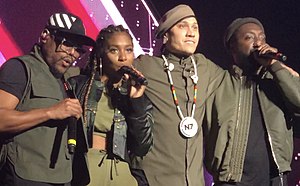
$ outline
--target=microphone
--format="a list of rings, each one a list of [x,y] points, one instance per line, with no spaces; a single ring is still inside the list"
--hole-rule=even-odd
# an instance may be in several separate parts
[[[137,73],[131,68],[127,66],[123,66],[118,70],[121,74],[125,74],[125,73],[129,75],[137,84],[142,85],[148,85],[148,83],[147,79],[143,77]]]
[[[72,117],[67,118],[68,130],[68,138],[67,142],[68,150],[70,154],[74,154],[76,146],[76,141],[77,125],[77,121],[76,117],[72,116]],[[75,96],[70,85],[64,79],[63,81],[64,87],[69,98],[75,98]]]
[[[287,60],[287,56],[279,52],[276,53],[272,52],[268,52],[264,54],[258,54],[258,51],[256,51],[259,57],[267,58],[270,59],[274,59],[279,61],[284,62]]]

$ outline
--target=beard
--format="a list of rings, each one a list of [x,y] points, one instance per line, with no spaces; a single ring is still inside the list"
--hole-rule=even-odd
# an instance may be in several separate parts
[[[62,77],[64,73],[60,72],[57,68],[54,67],[56,66],[51,66],[49,67],[50,69],[51,74],[52,73],[55,78],[61,78]]]
[[[67,56],[65,57],[63,57],[59,59],[54,63],[50,64],[48,64],[50,71],[53,75],[53,76],[57,78],[61,78],[72,65],[75,62],[73,61],[72,63],[72,58],[71,58]],[[69,61],[67,62],[71,64],[69,66],[65,66],[62,61]]]
[[[245,75],[250,75],[256,73],[260,66],[260,64],[255,60],[254,55],[255,54],[251,53],[247,55],[244,54],[240,55],[239,54],[238,63],[239,61],[238,65],[242,70],[243,68],[243,73],[247,74]]]

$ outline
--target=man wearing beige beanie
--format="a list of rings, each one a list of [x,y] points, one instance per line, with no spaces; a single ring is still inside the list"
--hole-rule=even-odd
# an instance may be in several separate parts
[[[198,45],[200,35],[198,22],[192,9],[186,5],[178,5],[164,14],[159,23],[159,26],[156,33],[156,37],[163,40],[162,52],[160,56],[152,56],[142,55],[136,60],[135,67],[142,72],[149,82],[147,87],[145,93],[152,103],[154,107],[153,113],[154,121],[153,131],[154,145],[148,154],[142,158],[135,157],[132,171],[141,185],[160,186],[204,186],[203,165],[203,143],[202,122],[204,115],[204,103],[206,98],[219,84],[224,74],[223,70],[200,53],[194,54]]]

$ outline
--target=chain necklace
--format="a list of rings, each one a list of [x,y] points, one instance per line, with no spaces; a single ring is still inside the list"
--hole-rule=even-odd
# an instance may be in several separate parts
[[[194,86],[194,94],[192,107],[191,116],[184,117],[184,116],[181,109],[179,105],[179,102],[177,98],[175,89],[171,73],[171,70],[173,70],[174,66],[172,63],[169,63],[164,55],[162,55],[162,57],[164,61],[164,65],[166,69],[167,74],[171,88],[172,93],[174,102],[180,118],[181,120],[179,127],[181,134],[185,136],[186,137],[192,137],[196,134],[198,130],[198,126],[196,120],[194,119],[194,115],[196,107],[197,91],[197,84],[198,80],[197,69],[195,61],[193,57],[191,55],[191,60],[193,64],[194,70],[194,75],[191,76]]]

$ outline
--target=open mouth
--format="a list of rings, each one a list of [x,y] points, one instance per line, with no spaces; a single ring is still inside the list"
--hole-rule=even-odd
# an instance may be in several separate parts
[[[73,61],[71,59],[67,58],[62,58],[63,64],[64,67],[68,67],[72,65]]]

